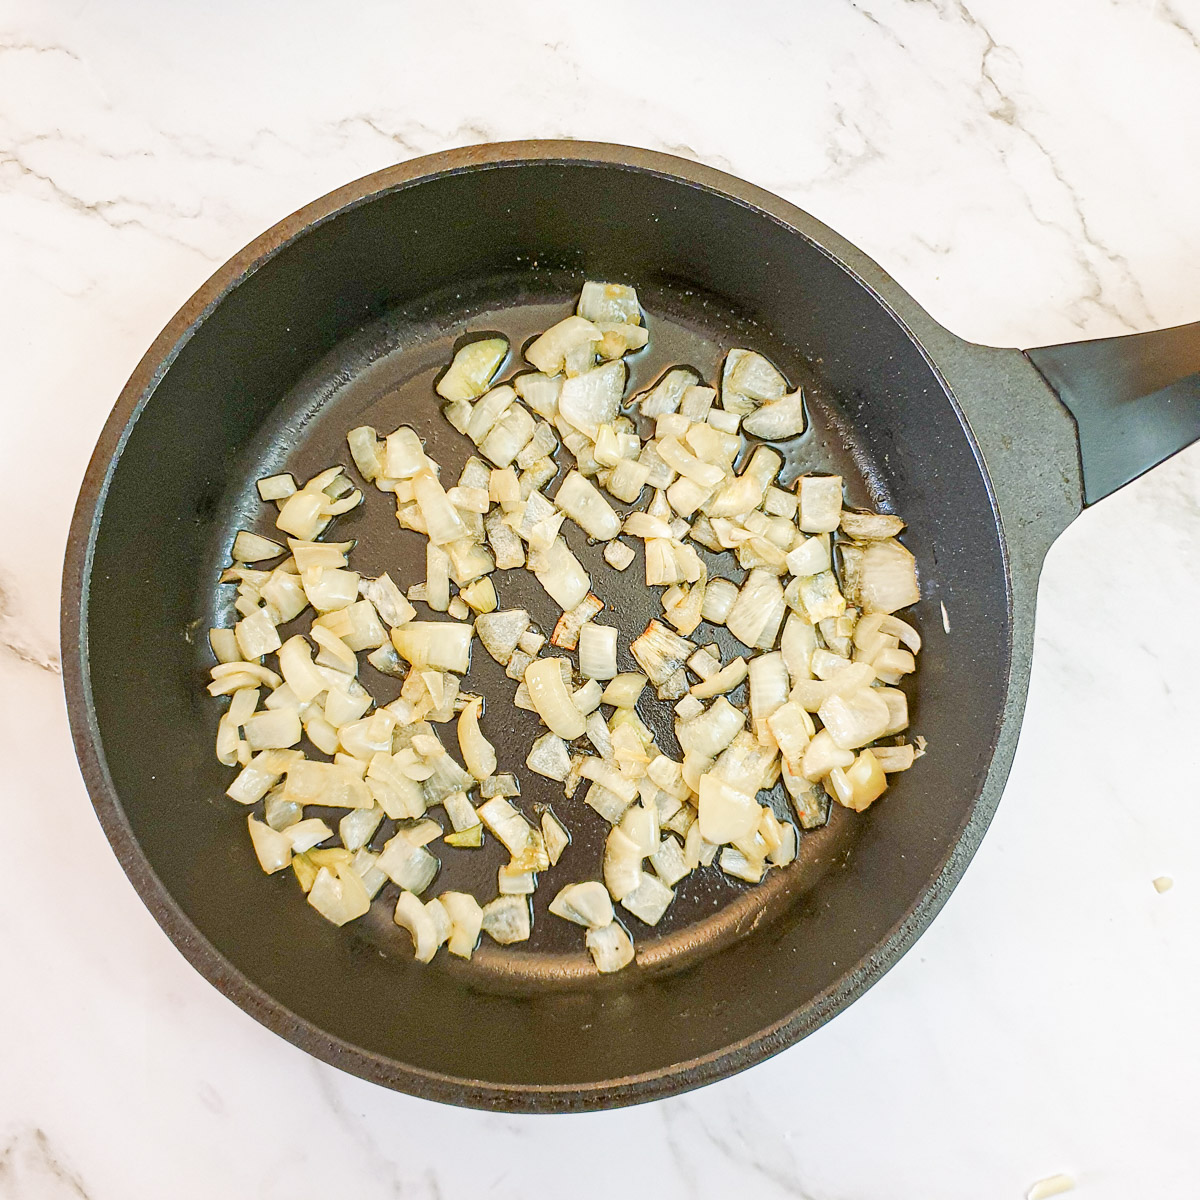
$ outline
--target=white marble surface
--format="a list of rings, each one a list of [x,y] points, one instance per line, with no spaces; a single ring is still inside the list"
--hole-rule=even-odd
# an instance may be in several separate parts
[[[636,143],[697,157],[782,193],[865,247],[951,329],[976,340],[1027,345],[1200,319],[1200,4],[1193,0],[827,0],[823,3],[553,4],[152,4],[147,0],[0,2],[0,470],[7,512],[0,544],[0,796],[4,817],[0,1089],[0,1197],[11,1200],[249,1197],[602,1197],[638,1182],[661,1199],[730,1194],[834,1200],[950,1200],[1019,1197],[1036,1178],[1066,1170],[1089,1200],[1195,1196],[1200,816],[1194,762],[1200,665],[1200,451],[1187,453],[1085,514],[1055,545],[1045,571],[1028,719],[1007,795],[975,864],[919,946],[861,1001],[807,1041],[751,1072],[679,1099],[601,1116],[523,1119],[460,1112],[389,1093],[314,1062],[246,1017],[194,974],[141,907],[94,822],[69,745],[55,650],[61,550],[77,483],[98,430],[124,379],[161,325],[217,264],[276,219],[341,182],[416,153],[479,140],[567,135]],[[1165,873],[1177,886],[1159,896],[1150,881]]]

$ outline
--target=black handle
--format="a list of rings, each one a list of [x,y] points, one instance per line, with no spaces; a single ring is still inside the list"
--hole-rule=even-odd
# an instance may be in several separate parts
[[[1074,417],[1079,437],[1085,504],[1091,505],[1200,438],[1200,322],[1153,332],[1039,348],[1025,353]]]

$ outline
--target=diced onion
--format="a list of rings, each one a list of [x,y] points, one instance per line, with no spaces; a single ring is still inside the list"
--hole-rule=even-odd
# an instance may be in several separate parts
[[[585,721],[584,717],[575,706],[564,682],[559,659],[537,659],[525,671],[524,680],[529,690],[531,700],[537,713],[552,732],[569,741],[582,735],[584,731]]]

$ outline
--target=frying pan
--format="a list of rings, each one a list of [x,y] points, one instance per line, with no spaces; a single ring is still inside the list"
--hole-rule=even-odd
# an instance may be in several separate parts
[[[611,145],[543,141],[471,147],[408,162],[347,185],[284,220],[224,265],[175,316],[139,364],[106,423],[82,485],[65,563],[61,628],[66,695],[81,769],[107,837],[141,897],[183,954],[209,981],[264,1024],[318,1057],[381,1084],[445,1102],[512,1111],[584,1110],[628,1104],[685,1090],[745,1068],[802,1038],[862,994],[911,946],[955,887],[994,813],[1014,753],[1028,681],[1038,569],[1053,538],[1088,505],[1200,436],[1200,326],[1023,352],[972,345],[944,330],[862,252],[787,202],[730,176],[671,156]],[[913,731],[928,738],[929,753],[865,814],[836,813],[827,828],[804,835],[798,862],[755,889],[703,871],[685,881],[665,922],[652,931],[631,920],[640,962],[611,978],[594,973],[573,927],[544,917],[544,901],[565,881],[596,876],[600,823],[521,769],[526,812],[550,802],[573,829],[574,843],[540,891],[533,939],[521,948],[481,947],[474,959],[419,966],[380,902],[364,920],[339,930],[315,915],[289,878],[260,873],[212,746],[219,707],[202,692],[210,659],[203,632],[230,612],[213,583],[237,527],[266,529],[252,481],[281,468],[303,477],[347,456],[343,436],[352,425],[413,423],[452,478],[466,451],[435,407],[431,381],[463,335],[498,329],[516,346],[567,312],[584,277],[633,282],[647,309],[652,345],[632,368],[635,389],[673,363],[688,362],[710,377],[731,345],[760,349],[807,391],[812,421],[787,470],[840,469],[852,499],[900,512],[923,576],[914,618],[927,641],[912,696]],[[336,537],[360,539],[355,566],[413,582],[424,574],[421,547],[374,498],[337,524]],[[510,703],[512,684],[477,650],[469,684],[490,699],[483,723],[505,766],[520,767],[537,723]],[[658,599],[573,542],[626,633],[639,632]],[[447,855],[438,884],[493,896],[496,862],[486,853]],[[526,605],[547,629],[556,615],[518,571],[499,583],[502,606]],[[669,723],[653,704],[646,715],[669,740]]]

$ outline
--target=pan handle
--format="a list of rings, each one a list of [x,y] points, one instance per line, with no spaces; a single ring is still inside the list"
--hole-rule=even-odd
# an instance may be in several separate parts
[[[1096,502],[1200,438],[1200,322],[1146,333],[1052,346],[1024,352],[1074,417],[1078,433],[1086,506]]]

